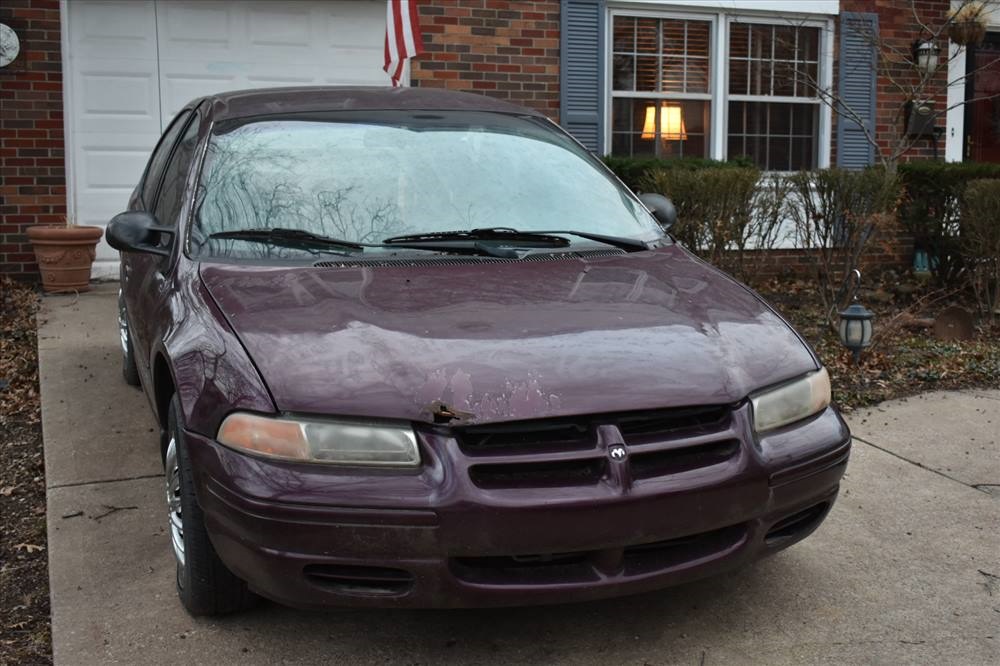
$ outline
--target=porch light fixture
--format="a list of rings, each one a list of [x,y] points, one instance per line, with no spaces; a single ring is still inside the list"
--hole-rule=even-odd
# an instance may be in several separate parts
[[[913,46],[913,52],[914,62],[919,72],[924,76],[932,76],[938,67],[940,48],[932,41],[916,41]]]
[[[841,343],[852,352],[855,362],[859,362],[861,351],[871,345],[872,338],[874,314],[862,305],[857,299],[857,291],[860,287],[861,273],[856,269],[851,272],[856,278],[856,287],[852,302],[847,308],[839,313],[839,324],[838,331]]]
[[[665,141],[687,140],[687,136],[682,107],[678,104],[672,104],[664,102],[660,107],[660,138]],[[646,107],[641,139],[656,139],[656,105],[650,105]]]

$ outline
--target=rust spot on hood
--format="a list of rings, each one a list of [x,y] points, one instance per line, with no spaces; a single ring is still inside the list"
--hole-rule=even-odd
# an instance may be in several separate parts
[[[444,424],[450,423],[456,421],[460,423],[468,421],[476,416],[473,413],[452,408],[450,408],[445,404],[438,400],[433,400],[428,407],[435,423]]]

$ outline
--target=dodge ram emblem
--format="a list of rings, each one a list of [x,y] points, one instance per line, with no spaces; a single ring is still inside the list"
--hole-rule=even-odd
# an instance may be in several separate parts
[[[609,448],[609,455],[612,460],[622,460],[627,456],[627,452],[624,446],[620,445],[614,445]]]

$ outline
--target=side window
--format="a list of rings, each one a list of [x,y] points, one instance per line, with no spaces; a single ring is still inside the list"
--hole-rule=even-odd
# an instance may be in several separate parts
[[[195,116],[171,155],[164,171],[161,187],[153,208],[153,212],[160,224],[166,226],[176,226],[179,213],[182,206],[185,186],[198,141],[199,119]]]
[[[151,209],[159,182],[164,168],[173,146],[191,114],[187,112],[177,117],[171,124],[155,149],[148,163],[142,187],[142,201],[146,210]]]

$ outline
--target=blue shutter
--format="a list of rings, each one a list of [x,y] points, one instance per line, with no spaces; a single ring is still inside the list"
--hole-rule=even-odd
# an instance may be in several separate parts
[[[605,0],[561,0],[560,94],[561,108],[561,125],[592,151],[599,152],[603,141],[604,124],[603,55],[605,12]]]
[[[873,13],[843,12],[840,19],[839,79],[838,94],[842,104],[854,113],[848,113],[842,108],[837,108],[837,165],[843,168],[858,169],[873,165],[875,157],[874,148],[868,140],[862,127],[853,118],[853,114],[859,116],[869,133],[875,137],[876,104],[878,15]]]

